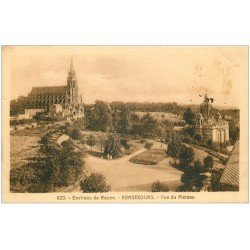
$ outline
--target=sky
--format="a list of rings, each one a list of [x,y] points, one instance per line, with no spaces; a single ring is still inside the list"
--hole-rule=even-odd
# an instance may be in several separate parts
[[[51,86],[66,85],[68,72],[72,55],[79,88],[83,95],[83,100],[85,104],[93,103],[97,100],[109,101],[167,102],[176,102],[180,104],[199,104],[202,100],[201,95],[206,93],[215,99],[215,104],[225,107],[239,107],[239,99],[238,92],[240,86],[247,86],[248,78],[248,46],[145,46],[13,46],[8,48],[11,58],[11,100],[21,95],[26,96],[34,86]]]

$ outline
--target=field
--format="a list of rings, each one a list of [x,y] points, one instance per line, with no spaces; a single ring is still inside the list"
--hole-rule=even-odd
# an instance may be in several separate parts
[[[27,136],[11,135],[10,138],[10,167],[12,168],[16,168],[21,166],[30,161],[30,158],[34,157],[37,155],[38,151],[38,142],[40,138],[41,137],[35,136]]]
[[[130,159],[130,162],[137,164],[150,165],[155,165],[162,160],[167,157],[166,153],[164,149],[150,149],[152,150],[148,150],[140,154],[135,156]]]

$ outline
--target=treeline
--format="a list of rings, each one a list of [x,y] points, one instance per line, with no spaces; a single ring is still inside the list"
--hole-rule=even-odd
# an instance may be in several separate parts
[[[135,135],[141,136],[145,138],[165,138],[166,128],[171,129],[174,125],[170,122],[166,121],[162,122],[156,119],[150,115],[150,113],[145,114],[143,117],[140,117],[136,114],[132,112],[126,103],[119,102],[116,106],[112,106],[102,101],[96,101],[95,105],[91,107],[86,108],[85,113],[85,127],[90,130],[106,132],[118,133],[123,135],[126,134]]]
[[[20,192],[22,193],[27,192],[36,193],[53,192],[59,188],[67,186],[74,183],[82,176],[84,163],[84,152],[75,148],[73,142],[70,140],[64,142],[60,145],[55,142],[54,131],[51,131],[42,137],[40,143],[39,156],[29,159],[29,163],[18,168],[11,169],[10,174],[10,186],[11,192]]]
[[[19,96],[18,98],[10,101],[10,115],[12,116],[17,115],[23,113],[24,113],[24,111],[27,107],[27,105],[28,101],[27,103],[28,98],[23,96]]]
[[[118,101],[114,101],[109,103],[110,107],[118,110],[122,108],[124,104],[125,104],[130,111],[137,112],[167,112],[177,114],[182,114],[185,109],[185,108],[179,105],[175,102],[171,102],[165,103],[161,102],[155,103],[157,102],[142,102],[144,103],[136,102],[126,102]],[[86,105],[87,108],[90,108],[94,106],[95,105]]]

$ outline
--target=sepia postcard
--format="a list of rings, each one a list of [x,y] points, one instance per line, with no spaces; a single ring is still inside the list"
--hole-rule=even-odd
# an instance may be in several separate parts
[[[96,203],[159,203],[248,202],[248,50],[248,46],[2,46],[2,202],[13,203],[27,202]]]

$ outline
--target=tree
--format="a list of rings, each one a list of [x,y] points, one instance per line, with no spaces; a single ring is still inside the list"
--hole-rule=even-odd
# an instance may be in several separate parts
[[[100,173],[91,173],[91,175],[87,177],[83,180],[80,182],[80,186],[81,190],[85,193],[96,193],[109,192],[111,189],[109,185],[107,185],[106,181],[105,176]]]
[[[230,122],[229,125],[229,136],[232,142],[235,143],[239,138],[240,134],[240,130],[238,126],[236,126],[235,122]]]
[[[139,132],[142,136],[150,138],[160,138],[164,137],[164,132],[166,132],[162,130],[160,122],[150,115],[150,113],[148,113],[142,117],[140,127]]]
[[[111,107],[105,102],[96,100],[95,105],[88,108],[85,113],[85,124],[88,129],[98,131],[108,132],[113,130],[112,120],[112,116]]]
[[[96,145],[97,141],[96,137],[92,134],[91,133],[87,139],[86,144],[87,142],[87,145],[91,147],[91,151],[92,151],[92,147],[95,145]]]
[[[75,128],[71,131],[70,136],[71,138],[75,140],[82,140],[83,138],[83,136],[80,129],[76,128]]]
[[[41,138],[40,145],[39,153],[37,157],[33,157],[32,161],[25,166],[21,166],[18,170],[11,171],[11,190],[18,192],[52,192],[63,186],[67,186],[72,183],[73,183],[82,176],[84,164],[84,159],[85,155],[83,151],[76,150],[72,141],[70,140],[64,142],[60,145],[54,141],[53,131],[51,131]]]
[[[167,185],[163,183],[158,180],[152,184],[151,188],[151,192],[167,192],[169,191],[169,187]]]
[[[192,125],[194,124],[195,120],[195,115],[190,107],[188,107],[184,113],[183,115],[183,119],[185,120],[187,124]]]
[[[193,126],[189,126],[184,129],[184,133],[192,138],[194,138],[195,134],[195,128]]]
[[[180,165],[180,166],[185,168],[189,167],[191,163],[194,159],[194,153],[193,148],[189,147],[188,147],[183,144],[181,147],[179,155]]]
[[[178,159],[180,152],[181,147],[182,145],[180,141],[171,141],[168,145],[167,150],[166,152],[168,156],[174,158],[175,160]]]
[[[124,103],[121,107],[119,115],[118,129],[119,133],[124,134],[128,133],[131,130],[132,126],[130,115],[130,112],[128,108]]]
[[[214,161],[213,157],[209,155],[205,157],[203,161],[204,165],[204,167],[207,171],[211,171],[213,167]]]
[[[200,134],[196,134],[194,138],[197,142],[199,142],[203,139],[202,138]]]
[[[97,130],[104,131],[102,132],[107,132],[112,130],[112,119],[111,110],[110,106],[106,103],[102,101],[96,101],[94,107],[94,116],[95,120],[92,122],[94,122],[93,127],[94,128]]]
[[[183,169],[184,171],[184,172],[181,177],[181,181],[184,185],[180,191],[199,191],[201,188],[203,184],[203,180],[207,177],[201,174],[204,172],[204,168],[202,164],[199,160],[195,161],[194,160],[194,164],[187,167]]]
[[[110,135],[107,140],[104,148],[104,153],[105,155],[109,155],[113,157],[114,158],[116,158],[120,156],[122,152],[121,149],[121,145],[119,141],[114,135]]]

